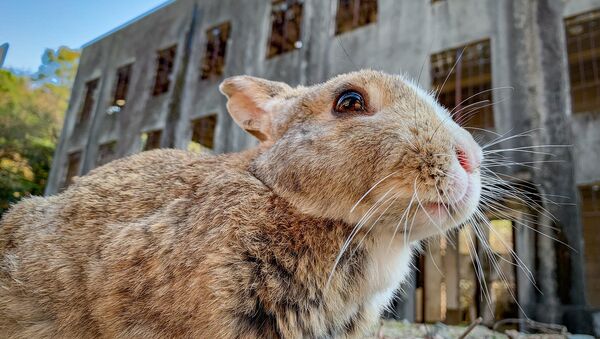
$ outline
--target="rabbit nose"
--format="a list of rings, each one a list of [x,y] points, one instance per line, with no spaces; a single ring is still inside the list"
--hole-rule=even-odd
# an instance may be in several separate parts
[[[465,152],[461,149],[456,149],[456,152],[457,158],[460,164],[463,169],[468,172],[472,172],[471,164],[470,164],[467,156]]]
[[[456,149],[456,154],[458,161],[461,166],[467,173],[471,173],[477,168],[478,168],[481,162],[480,157],[477,156],[476,152],[472,152],[472,154],[470,154],[462,148],[458,147]]]

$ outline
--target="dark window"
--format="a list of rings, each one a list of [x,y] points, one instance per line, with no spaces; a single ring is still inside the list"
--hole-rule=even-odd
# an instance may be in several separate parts
[[[377,0],[338,0],[338,5],[336,17],[336,34],[340,34],[357,28],[363,26],[376,22],[377,18],[378,7]]]
[[[494,128],[491,85],[492,80],[491,63],[491,53],[489,40],[485,40],[454,49],[444,51],[432,55],[430,60],[431,66],[432,87],[437,95],[438,101],[451,112],[455,121],[468,128],[479,129],[490,129]]]
[[[592,215],[600,218],[600,182],[599,184],[579,187],[582,203],[581,209],[584,215]]]
[[[588,303],[594,307],[600,307],[600,284],[596,283],[600,280],[600,262],[598,259],[600,256],[600,237],[598,232],[600,228],[600,182],[594,184],[580,187],[581,207],[581,213],[583,228],[583,237],[585,239],[585,248],[584,252],[586,265],[586,271]]]
[[[425,304],[425,294],[424,296],[425,288],[425,265],[426,259],[425,255],[421,253],[415,256],[413,260],[416,270],[415,293],[415,301],[416,305],[415,316],[415,321],[420,323],[424,322],[425,316],[424,306]]]
[[[117,71],[117,77],[112,105],[115,109],[116,112],[120,111],[124,107],[126,103],[127,95],[129,84],[132,64],[120,67]]]
[[[202,79],[206,79],[212,76],[219,76],[223,74],[227,42],[229,37],[231,24],[227,22],[211,28],[206,31],[207,41],[205,53],[202,66]]]
[[[200,118],[192,121],[192,137],[188,149],[191,151],[200,151],[202,147],[210,149],[214,149],[214,140],[215,130],[217,119],[217,115],[211,115],[206,117]]]
[[[294,50],[302,47],[301,38],[301,28],[303,9],[303,5],[301,1],[297,0],[277,0],[272,2],[272,9],[271,18],[272,26],[267,53],[268,58]]]
[[[146,132],[148,133],[143,133],[141,137],[142,141],[142,150],[145,151],[160,148],[161,144],[161,140],[162,132],[161,130],[154,130],[156,131]]]
[[[594,11],[565,19],[566,37],[570,79],[572,111],[575,113],[583,112],[600,111],[600,11]]]
[[[116,147],[117,143],[116,141],[113,141],[106,143],[99,146],[99,148],[96,162],[96,166],[101,166],[110,162],[116,159]]]
[[[79,173],[80,168],[81,152],[75,152],[68,154],[67,172],[66,173],[63,188],[65,188],[71,184],[74,177],[78,175]]]
[[[161,95],[169,90],[170,80],[171,74],[174,68],[175,59],[177,46],[176,45],[169,48],[162,50],[158,52],[156,73],[153,94],[155,96]]]
[[[85,91],[84,98],[78,117],[77,122],[80,123],[86,121],[90,118],[93,108],[95,101],[95,93],[99,83],[99,79],[93,79],[95,80],[88,81],[85,86]]]

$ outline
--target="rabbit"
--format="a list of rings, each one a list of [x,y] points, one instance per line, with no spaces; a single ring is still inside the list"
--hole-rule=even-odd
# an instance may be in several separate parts
[[[466,130],[457,125],[434,97],[406,77],[363,69],[335,77],[320,85],[291,87],[287,84],[249,76],[234,76],[223,80],[219,89],[227,98],[227,110],[236,123],[260,141],[255,148],[233,154],[203,155],[169,149],[144,152],[111,162],[75,179],[70,187],[56,196],[27,198],[15,205],[2,218],[0,232],[0,336],[6,338],[358,338],[372,329],[410,270],[411,257],[419,241],[457,227],[473,213],[480,199],[481,185],[479,168],[483,155],[480,147]]]

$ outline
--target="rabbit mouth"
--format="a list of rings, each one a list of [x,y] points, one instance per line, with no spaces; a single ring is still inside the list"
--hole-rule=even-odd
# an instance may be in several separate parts
[[[479,180],[471,176],[470,175],[467,181],[466,188],[462,191],[460,196],[454,198],[451,202],[445,201],[430,201],[422,204],[423,212],[436,223],[443,222],[452,226],[458,226],[471,216],[475,210],[479,200],[480,190],[481,190]]]

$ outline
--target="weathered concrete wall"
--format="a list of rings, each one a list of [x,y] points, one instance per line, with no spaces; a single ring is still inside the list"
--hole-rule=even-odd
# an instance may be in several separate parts
[[[600,115],[597,111],[587,113],[579,113],[571,115],[571,130],[574,136],[575,161],[576,179],[578,184],[591,184],[600,181],[600,149]],[[572,1],[562,0],[565,4],[564,11],[564,16],[568,17],[596,9],[600,6],[600,2],[596,0],[582,0]]]
[[[141,132],[173,127],[173,140],[163,140],[162,144],[185,148],[191,136],[190,120],[214,113],[218,114],[214,151],[218,153],[236,151],[255,145],[256,141],[234,124],[225,109],[225,99],[218,91],[218,85],[224,77],[239,74],[254,75],[287,82],[292,85],[321,82],[337,74],[364,68],[378,69],[393,73],[405,73],[415,78],[424,87],[430,87],[429,54],[490,38],[492,53],[492,80],[496,131],[514,134],[542,127],[556,117],[567,120],[563,127],[571,130],[558,140],[547,139],[548,134],[536,133],[531,137],[502,143],[499,147],[517,147],[534,143],[555,141],[574,144],[573,150],[560,153],[575,163],[565,171],[573,171],[567,181],[569,195],[573,195],[574,184],[600,182],[600,115],[595,113],[571,115],[567,80],[562,63],[556,67],[547,60],[563,61],[566,54],[562,36],[545,45],[538,40],[548,38],[546,28],[557,34],[564,31],[561,18],[600,7],[600,0],[553,0],[541,1],[485,0],[449,0],[431,4],[431,0],[379,0],[378,22],[340,35],[334,36],[337,1],[305,0],[302,27],[302,48],[269,59],[265,58],[271,25],[270,20],[271,0],[179,0],[85,47],[83,53],[46,193],[53,194],[59,190],[66,173],[68,153],[75,151],[83,151],[82,175],[94,167],[99,144],[118,139],[118,157],[139,152]],[[223,77],[200,80],[200,72],[206,41],[206,29],[226,21],[232,24],[228,42]],[[179,45],[169,93],[156,97],[151,94],[155,75],[156,51],[174,45]],[[110,104],[117,68],[134,61],[126,108],[112,116],[105,113]],[[96,77],[102,79],[96,94],[96,104],[90,121],[77,127],[75,121],[83,99],[85,82]],[[173,107],[175,75],[186,66],[175,126],[166,126]],[[509,173],[542,183],[548,183],[544,170],[537,172],[527,170]],[[551,4],[552,19],[537,17],[537,2]],[[192,28],[192,42],[187,59],[183,58],[186,38]],[[531,153],[516,154],[517,161],[532,161]],[[520,301],[535,304],[538,300],[519,296]],[[519,290],[530,291],[530,287],[520,285]],[[197,7],[195,26],[191,21]],[[535,309],[535,305],[524,305],[526,309]],[[551,173],[564,170],[556,166]],[[547,187],[546,192],[556,192]],[[163,139],[171,138],[165,133]]]
[[[537,0],[533,9],[534,17],[534,33],[537,38],[535,53],[539,63],[540,75],[535,82],[537,90],[535,116],[539,121],[536,144],[547,145],[566,145],[572,142],[569,119],[571,115],[567,53],[562,47],[566,45],[563,23],[563,3],[559,0]],[[567,318],[579,317],[572,312],[585,305],[585,277],[584,272],[582,227],[579,207],[572,205],[559,206],[546,202],[544,206],[556,219],[547,225],[557,227],[558,231],[556,237],[567,243],[572,248],[554,244],[557,252],[556,267],[556,275],[559,281],[557,293],[562,305],[561,309],[562,317],[558,319],[548,319],[553,321],[570,322]],[[539,184],[540,191],[550,197],[562,195],[575,202],[578,200],[573,159],[573,149],[563,147],[553,149],[553,152],[562,163],[551,162],[545,163],[543,169],[534,170],[534,181]],[[573,322],[572,327],[581,329],[585,322],[581,319]],[[547,315],[550,307],[542,307],[538,313],[539,316]],[[552,156],[542,155],[535,158],[545,161],[553,161]],[[540,257],[540,261],[551,261],[546,257]],[[543,298],[541,305],[546,306]]]
[[[156,51],[178,43],[178,60],[181,56],[185,29],[189,23],[190,17],[189,4],[182,2],[176,2],[135,22],[103,38],[84,47],[77,76],[74,85],[59,144],[55,156],[46,193],[53,194],[59,190],[66,175],[68,153],[82,151],[82,161],[79,174],[85,174],[94,167],[99,144],[117,140],[117,155],[122,156],[137,153],[140,148],[140,132],[163,128],[170,92],[158,97],[152,97],[156,64]],[[127,104],[121,112],[110,115],[106,113],[111,103],[116,79],[116,71],[119,67],[134,62],[130,79]],[[100,81],[95,97],[95,105],[90,118],[82,124],[76,125],[77,115],[84,99],[86,82],[99,77]],[[181,64],[176,61],[174,75]]]
[[[337,74],[363,68],[378,69],[393,73],[405,73],[417,78],[424,88],[430,86],[428,56],[433,53],[474,41],[489,38],[492,45],[493,88],[514,87],[514,90],[498,89],[493,94],[496,103],[494,110],[497,130],[501,132],[529,124],[528,104],[515,106],[515,102],[527,102],[530,91],[518,78],[520,69],[519,60],[514,60],[514,49],[527,46],[515,46],[516,41],[526,41],[534,38],[513,39],[514,34],[523,34],[511,22],[510,7],[515,4],[509,0],[470,0],[438,2],[380,0],[378,22],[334,37],[336,1],[305,0],[302,28],[303,48],[269,59],[265,58],[270,29],[270,2],[259,0],[236,1],[232,0],[197,1],[199,11],[182,98],[180,119],[177,124],[174,145],[181,148],[186,146],[191,134],[189,120],[213,113],[218,114],[214,152],[234,151],[255,145],[254,139],[240,130],[226,114],[224,97],[218,92],[217,85],[227,75],[250,74],[295,84],[309,84],[323,81]],[[186,33],[189,28],[194,0],[179,0],[85,47],[48,188],[47,194],[57,193],[65,174],[67,153],[82,149],[84,155],[82,175],[94,167],[98,145],[113,140],[118,140],[118,156],[136,153],[140,147],[140,132],[164,128],[172,92],[156,97],[151,95],[155,69],[156,51],[177,43],[178,50],[174,73],[180,68]],[[600,181],[600,133],[596,133],[600,124],[597,114],[577,115],[570,119],[574,137],[577,184]],[[225,21],[232,22],[231,36],[228,42],[224,77],[200,81],[200,67],[206,40],[206,29]],[[105,114],[114,88],[116,68],[134,61],[127,106],[123,111],[113,115]],[[96,77],[101,79],[93,116],[87,123],[75,127],[75,119],[83,98],[85,82]],[[599,0],[574,0],[565,2],[565,17],[599,7]]]

